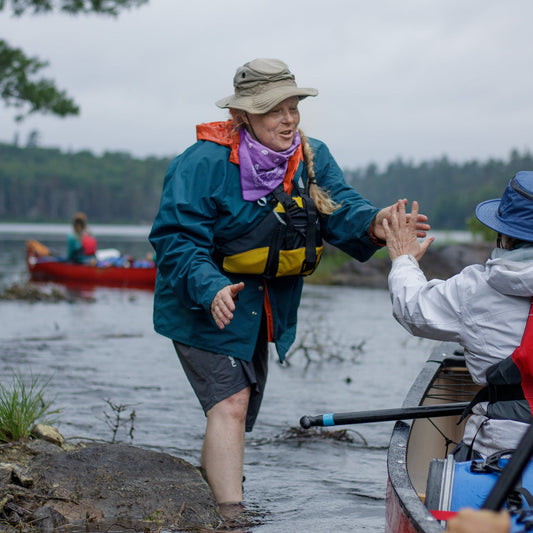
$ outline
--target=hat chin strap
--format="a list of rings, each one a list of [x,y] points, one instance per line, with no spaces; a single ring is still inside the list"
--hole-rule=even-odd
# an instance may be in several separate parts
[[[247,120],[247,124],[245,124],[245,128],[247,126],[249,126],[251,134],[256,141],[262,144],[257,135],[256,135],[252,125],[249,117],[248,112],[244,111],[245,116]]]

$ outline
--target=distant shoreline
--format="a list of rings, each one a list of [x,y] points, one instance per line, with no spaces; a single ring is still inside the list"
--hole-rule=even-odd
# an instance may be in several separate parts
[[[458,273],[467,266],[473,264],[482,264],[489,258],[495,243],[481,242],[471,242],[433,244],[421,260],[420,265],[427,279],[446,279]],[[353,259],[349,259],[338,267],[323,275],[311,276],[307,278],[311,284],[335,285],[357,287],[387,289],[387,279],[391,264],[388,255],[380,254],[362,263]]]
[[[7,222],[0,222],[0,236],[8,234],[12,234],[21,235],[30,238],[36,235],[65,235],[70,229],[70,223],[29,223]],[[95,236],[130,236],[135,235],[147,237],[151,229],[151,225],[143,223],[144,224],[90,224],[91,229]],[[428,235],[434,236],[436,240],[436,244],[458,242],[456,243],[475,242],[471,232],[467,230],[436,230],[428,233]]]
[[[71,227],[70,223],[0,223],[0,235],[11,234],[15,234],[30,238],[39,235],[64,235],[70,231]],[[90,227],[95,236],[130,236],[135,235],[148,237],[151,225],[141,224],[136,225],[132,224],[90,224]]]

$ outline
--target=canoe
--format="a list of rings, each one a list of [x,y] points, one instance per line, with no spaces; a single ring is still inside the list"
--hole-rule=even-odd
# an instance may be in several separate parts
[[[26,261],[31,280],[36,281],[49,281],[58,282],[69,285],[84,286],[92,286],[99,285],[103,286],[154,289],[157,269],[153,262],[129,260],[123,261],[121,265],[107,261],[101,261],[94,265],[90,264],[81,264],[71,263],[43,252],[47,247],[39,247],[40,243],[33,241],[28,241],[27,246]]]
[[[404,421],[397,421],[392,433],[387,460],[386,522],[385,533],[441,533],[444,529],[442,523],[433,516],[425,505],[427,481],[431,459],[437,458],[445,459],[457,442],[461,442],[465,421],[458,425],[459,415],[429,419],[417,419],[410,422]],[[434,350],[407,394],[403,407],[461,402],[470,401],[480,387],[472,382],[459,346],[453,343],[442,343]]]
[[[385,533],[441,533],[445,530],[446,520],[455,512],[467,506],[478,510],[486,500],[500,475],[491,467],[505,468],[510,456],[496,457],[495,462],[478,460],[474,461],[456,461],[450,453],[457,443],[461,442],[466,421],[459,423],[460,414],[430,419],[420,418],[409,422],[397,421],[392,433],[387,460],[386,520]],[[461,347],[453,343],[442,343],[433,352],[407,394],[403,408],[470,401],[481,387],[474,384],[466,367]],[[532,505],[523,495],[516,493],[507,502],[513,507],[511,532],[524,531],[521,521],[533,516]],[[533,494],[533,462],[529,461],[521,476],[522,487]]]

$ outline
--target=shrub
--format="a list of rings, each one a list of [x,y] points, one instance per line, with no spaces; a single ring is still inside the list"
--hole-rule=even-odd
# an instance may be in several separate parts
[[[469,230],[474,238],[479,237],[479,239],[485,242],[496,242],[497,232],[488,227],[483,224],[473,215],[467,220],[467,226]]]
[[[10,442],[29,438],[33,427],[38,422],[52,422],[44,418],[59,413],[59,410],[52,410],[53,401],[44,400],[44,391],[51,379],[40,376],[31,376],[28,385],[20,374],[13,373],[13,379],[10,386],[0,385],[0,441]]]

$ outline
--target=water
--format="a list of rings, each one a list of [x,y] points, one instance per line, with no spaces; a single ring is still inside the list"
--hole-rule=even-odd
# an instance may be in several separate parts
[[[386,453],[393,422],[345,427],[354,442],[325,439],[292,439],[287,433],[303,415],[399,407],[434,344],[410,337],[392,318],[387,292],[378,290],[305,285],[299,320],[299,342],[306,336],[324,346],[322,354],[313,352],[309,363],[301,351],[293,354],[287,367],[280,366],[272,355],[264,401],[254,432],[247,435],[244,488],[246,504],[264,516],[262,523],[249,530],[255,533],[383,531],[385,511]],[[109,403],[125,407],[116,439],[181,457],[198,466],[205,418],[180,367],[170,341],[152,332],[152,292],[138,290],[98,288],[69,303],[37,303],[0,301],[1,316],[0,343],[0,381],[11,380],[12,371],[51,377],[48,390],[61,410],[57,426],[66,438],[84,437],[111,440],[113,411]],[[51,247],[64,248],[64,236],[69,227],[44,226],[0,225],[0,283],[4,284],[27,279],[24,261],[24,239],[36,237]],[[116,247],[137,257],[149,251],[145,227],[101,227],[96,233],[101,247]],[[127,418],[135,410],[133,442],[128,435],[131,425]]]

